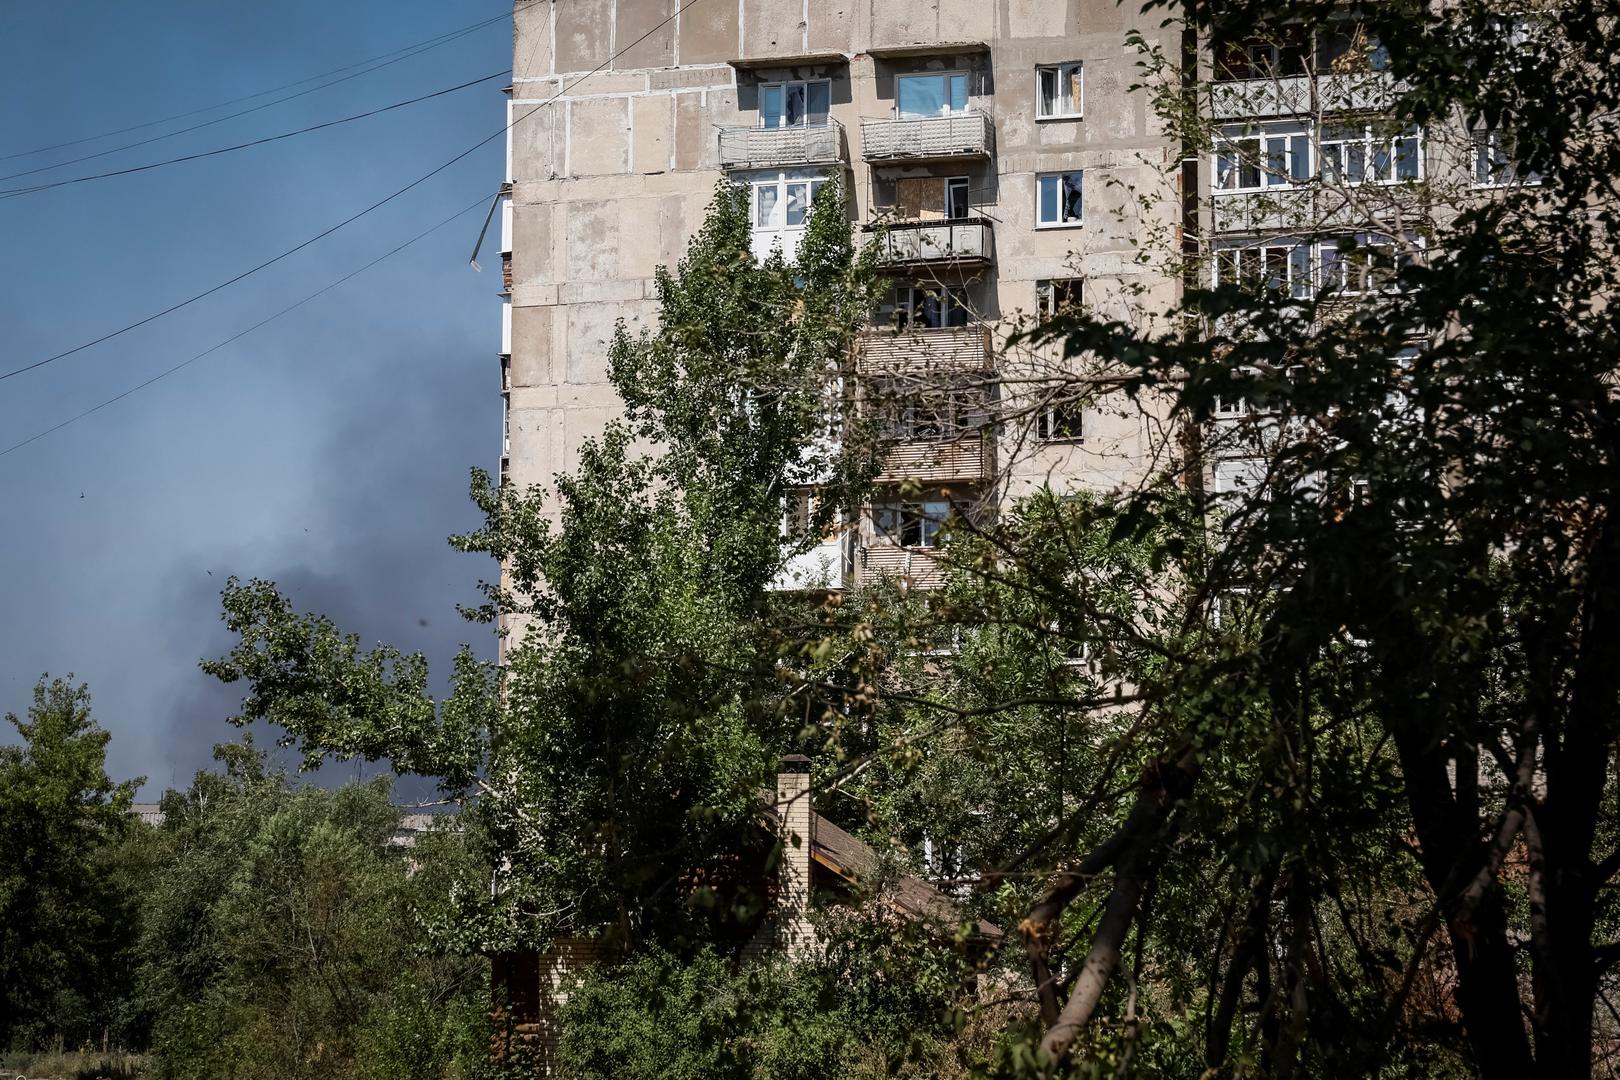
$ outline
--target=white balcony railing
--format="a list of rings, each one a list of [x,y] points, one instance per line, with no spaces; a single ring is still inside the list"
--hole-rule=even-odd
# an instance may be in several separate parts
[[[906,266],[935,263],[978,264],[988,263],[993,257],[993,233],[990,221],[983,219],[955,219],[899,222],[875,226],[881,261],[889,266]]]
[[[759,127],[722,129],[719,134],[720,165],[726,169],[747,169],[839,164],[848,160],[843,128],[838,122],[829,118],[824,125],[768,128]]]
[[[1212,113],[1216,121],[1231,121],[1262,117],[1330,113],[1383,111],[1393,106],[1402,87],[1386,72],[1361,72],[1357,73],[1271,77],[1213,82],[1210,86]]]
[[[975,109],[963,112],[929,117],[865,120],[861,123],[862,157],[868,161],[921,161],[968,157],[987,157],[993,152],[993,125],[989,115]]]

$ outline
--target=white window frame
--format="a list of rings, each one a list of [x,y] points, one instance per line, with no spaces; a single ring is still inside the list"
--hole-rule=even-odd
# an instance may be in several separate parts
[[[1060,285],[1065,286],[1064,291],[1073,291],[1075,305],[1083,303],[1084,278],[1078,277],[1043,279],[1036,282],[1036,305],[1037,315],[1042,318],[1050,318],[1066,308],[1060,308],[1056,301]]]
[[[759,128],[771,130],[793,128],[816,128],[825,127],[829,121],[831,109],[831,79],[804,79],[802,80],[783,80],[761,83],[758,88],[759,98]],[[780,90],[783,96],[783,108],[785,112],[787,96],[790,87],[804,87],[805,101],[805,111],[803,119],[797,124],[780,123],[772,127],[767,124],[767,115],[765,103],[767,93],[772,90]],[[823,114],[820,123],[810,123],[809,119],[812,114],[809,107],[810,85],[824,85],[827,89],[827,112]]]
[[[1540,174],[1522,168],[1508,144],[1509,140],[1505,133],[1497,129],[1486,129],[1473,132],[1471,140],[1472,148],[1471,170],[1473,187],[1484,189],[1499,189],[1518,185],[1535,186],[1543,182]]]
[[[1085,436],[1085,414],[1079,403],[1073,400],[1042,405],[1036,412],[1036,439],[1045,444],[1062,443],[1075,443],[1083,441]]]
[[[971,110],[971,88],[968,84],[968,71],[920,72],[896,76],[894,116],[900,119],[925,119],[931,116],[942,116],[961,115]],[[921,80],[924,79],[943,79],[945,84],[944,103],[943,111],[927,116],[909,116],[901,112],[902,85],[909,80]],[[961,109],[951,108],[951,82],[961,78],[963,90],[962,98],[963,104]]]
[[[906,548],[937,548],[940,535],[952,512],[952,506],[947,498],[924,496],[875,500],[872,506],[872,522],[877,535],[892,544]],[[907,529],[912,523],[916,526],[918,543],[905,543]],[[892,518],[893,529],[885,522],[885,518]]]
[[[1259,283],[1271,287],[1271,275],[1280,269],[1280,289],[1294,299],[1307,299],[1316,293],[1315,267],[1316,261],[1312,245],[1286,236],[1263,241],[1224,245],[1217,248],[1212,271],[1212,283],[1217,287],[1228,284]]]
[[[1084,169],[1070,169],[1037,173],[1035,178],[1036,194],[1035,202],[1036,216],[1035,226],[1036,230],[1071,228],[1084,226]],[[1058,213],[1062,212],[1062,197],[1064,178],[1072,175],[1079,178],[1080,196],[1080,217],[1070,220],[1043,221],[1043,203],[1047,180],[1056,178],[1059,201]]]
[[[936,329],[959,329],[973,324],[975,320],[974,310],[970,302],[967,289],[960,285],[901,283],[895,285],[889,296],[888,323],[898,325],[902,311],[906,317],[901,329],[909,331]],[[914,325],[913,313],[917,311],[919,294],[925,297],[931,293],[940,299],[940,310],[947,312],[962,311],[962,321],[959,325],[948,322],[940,328]]]
[[[1343,280],[1337,287],[1337,296],[1363,296],[1378,292],[1392,292],[1400,289],[1396,279],[1406,260],[1412,257],[1404,251],[1410,246],[1423,247],[1421,239],[1408,234],[1405,240],[1382,233],[1363,231],[1355,234],[1358,252],[1387,249],[1390,253],[1388,267],[1389,281],[1385,285],[1371,279],[1375,269],[1366,265],[1355,267],[1357,280],[1352,284],[1348,266],[1340,254],[1340,241],[1335,239],[1321,241],[1316,246],[1318,256],[1316,260],[1317,286],[1319,290],[1327,288],[1329,253],[1332,252]]]
[[[1390,185],[1423,181],[1426,177],[1424,130],[1418,125],[1389,135],[1375,134],[1373,124],[1354,127],[1333,127],[1318,133],[1315,143],[1317,173],[1324,182],[1355,186],[1363,184]],[[1329,161],[1335,157],[1330,151],[1331,147],[1343,147],[1340,168],[1359,149],[1361,164],[1359,177],[1352,178],[1347,169],[1345,176],[1330,176]],[[1402,143],[1411,143],[1411,159],[1415,166],[1415,175],[1401,176]],[[1377,176],[1379,155],[1383,155],[1387,175]],[[1330,130],[1334,137],[1327,137]]]
[[[1084,118],[1084,61],[1071,61],[1054,64],[1036,65],[1036,120],[1068,120]],[[1052,100],[1057,107],[1051,112],[1045,111],[1047,99],[1043,85],[1048,76],[1055,80]],[[1078,101],[1070,102],[1062,91],[1071,82],[1079,88]]]
[[[1314,177],[1316,164],[1310,132],[1306,126],[1299,124],[1276,124],[1259,128],[1230,129],[1219,138],[1212,155],[1213,190],[1217,194],[1262,191],[1275,188],[1291,188],[1304,185]]]

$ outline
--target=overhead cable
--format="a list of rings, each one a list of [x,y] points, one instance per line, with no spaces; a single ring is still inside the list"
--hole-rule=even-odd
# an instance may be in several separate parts
[[[11,198],[75,184],[143,172],[167,166],[225,154],[282,140],[367,118],[439,97],[510,75],[509,68],[467,82],[353,115],[237,144],[131,167],[11,189],[0,189],[0,198]]]
[[[376,66],[234,114],[92,155],[61,162],[32,171],[37,172],[75,163],[168,138],[249,114],[364,75],[459,39],[479,29],[510,18],[510,13],[502,14],[368,59],[264,90],[162,118],[42,147],[0,155],[0,161],[30,156],[149,128],[251,100],[372,64]],[[4,180],[31,174],[23,172],[0,177]]]

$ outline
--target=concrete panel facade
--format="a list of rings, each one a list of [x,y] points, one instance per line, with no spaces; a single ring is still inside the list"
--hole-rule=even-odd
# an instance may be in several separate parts
[[[993,222],[994,258],[986,265],[900,273],[896,281],[960,290],[977,318],[1003,334],[1037,306],[1042,281],[1080,279],[1086,301],[1125,316],[1171,303],[1176,283],[1138,257],[1148,242],[1171,236],[1180,209],[1170,177],[1176,152],[1155,125],[1145,92],[1131,91],[1138,55],[1124,43],[1133,15],[1108,0],[701,0],[676,14],[676,0],[515,0],[512,159],[512,345],[506,474],[514,484],[548,486],[553,475],[574,466],[579,446],[619,410],[606,376],[606,345],[616,321],[654,318],[651,280],[657,266],[678,260],[720,181],[719,131],[760,126],[761,85],[786,80],[829,79],[832,117],[845,131],[849,163],[841,167],[862,225],[893,211],[899,181],[966,177],[970,214]],[[1149,421],[1125,406],[1099,402],[1086,412],[1079,441],[1050,442],[1010,434],[998,457],[1004,481],[992,499],[1042,484],[1105,489],[1141,478],[1151,434]],[[993,118],[994,152],[978,159],[864,162],[861,122],[893,118],[903,77],[945,71],[966,75],[967,105]],[[1083,62],[1084,114],[1060,119],[1037,119],[1037,65]],[[1070,227],[1037,228],[1039,174],[1079,169],[1084,177],[1084,220]]]

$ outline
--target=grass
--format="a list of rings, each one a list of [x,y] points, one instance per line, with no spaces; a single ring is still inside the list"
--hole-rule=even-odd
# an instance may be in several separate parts
[[[142,1080],[146,1074],[147,1058],[143,1055],[113,1053],[105,1054],[89,1052],[77,1053],[50,1053],[0,1055],[0,1080],[13,1080],[22,1076],[29,1080]]]

